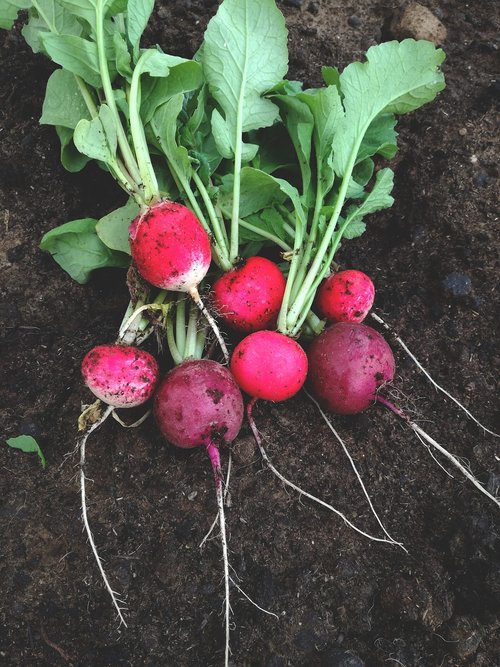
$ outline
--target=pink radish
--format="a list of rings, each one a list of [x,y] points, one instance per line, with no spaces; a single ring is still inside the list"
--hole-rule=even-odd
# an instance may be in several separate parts
[[[291,397],[299,391],[305,382],[308,366],[307,357],[300,345],[290,338],[280,333],[266,330],[253,333],[243,339],[234,350],[231,361],[231,370],[240,388],[252,397],[272,401],[283,401]]]
[[[328,277],[320,286],[317,293],[315,304],[318,314],[329,322],[350,322],[359,323],[363,321],[373,305],[375,290],[372,280],[363,272],[351,269],[342,271]]]
[[[149,208],[131,223],[129,234],[131,253],[137,268],[142,277],[156,287],[173,291],[188,293],[203,313],[215,333],[225,357],[229,361],[227,348],[214,319],[204,306],[198,291],[198,286],[205,276],[209,268],[211,260],[210,238],[197,218],[188,208],[170,201],[163,201]]]
[[[133,346],[111,345],[102,345],[95,347],[87,353],[82,362],[82,374],[85,383],[94,394],[105,403],[111,406],[119,408],[131,408],[140,405],[148,400],[152,396],[159,377],[158,365],[154,357],[147,352]]]
[[[81,416],[79,421],[80,429],[84,429],[85,418],[90,409],[93,418],[78,443],[80,454],[80,489],[83,520],[89,542],[102,578],[118,614],[121,623],[126,624],[122,611],[122,603],[110,584],[103,567],[102,560],[99,556],[89,523],[87,510],[85,465],[86,459],[86,444],[89,436],[104,423],[107,418],[112,414],[122,425],[126,425],[116,416],[115,408],[132,408],[144,403],[152,396],[159,377],[158,364],[152,355],[137,347],[113,344],[97,346],[88,352],[82,362],[82,373],[85,384],[99,399],[108,405],[99,416],[98,404],[89,407]],[[149,413],[148,411],[145,416],[132,425],[139,425]]]
[[[229,654],[230,610],[229,587],[229,565],[224,510],[223,485],[219,448],[221,445],[230,443],[237,435],[241,427],[243,416],[243,400],[239,389],[230,373],[226,368],[211,360],[191,360],[184,361],[168,373],[158,388],[154,402],[154,412],[159,428],[167,440],[177,447],[188,448],[204,446],[210,459],[214,475],[223,553],[225,590],[225,629],[226,633],[225,664],[228,664]]]
[[[140,274],[153,285],[162,289],[191,293],[206,275],[211,261],[210,241],[208,235],[196,217],[188,208],[170,201],[163,201],[153,206],[132,222],[129,233],[132,256]]]
[[[275,328],[285,289],[285,278],[275,263],[265,258],[256,256],[248,258],[235,268],[227,272],[214,283],[212,290],[213,303],[222,321],[233,329],[241,332],[250,333],[258,330]]]

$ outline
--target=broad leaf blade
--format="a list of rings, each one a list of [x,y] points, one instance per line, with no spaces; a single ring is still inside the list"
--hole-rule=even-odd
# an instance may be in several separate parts
[[[102,86],[96,44],[80,37],[72,35],[59,35],[51,33],[41,34],[44,49],[52,60],[67,70],[79,76],[85,81],[95,88],[99,88]]]
[[[278,108],[269,100],[261,96],[284,78],[288,66],[287,35],[283,16],[273,0],[225,0],[207,27],[204,43],[200,53],[204,71],[211,93],[218,103],[223,113],[229,139],[224,141],[224,150],[227,154],[227,143],[233,151],[242,138],[240,133],[272,125],[278,116]]]
[[[24,9],[28,9],[31,5],[31,0],[0,0],[0,28],[11,30],[19,12]]]
[[[73,74],[63,69],[58,69],[52,73],[47,83],[46,91],[40,121],[41,124],[45,124],[59,126],[74,129],[81,119],[90,119],[90,115],[87,108]]]
[[[132,198],[123,206],[113,211],[100,219],[96,226],[96,232],[100,239],[108,248],[128,254],[130,254],[129,233],[129,228],[131,223],[137,216],[139,212],[139,206]]]
[[[75,280],[81,284],[88,282],[92,271],[99,268],[110,267],[126,267],[130,262],[130,258],[122,253],[110,250],[98,237],[95,230],[97,220],[86,218],[66,223],[52,230],[45,234],[40,244],[41,249],[50,252],[57,263]]]
[[[134,60],[137,60],[139,49],[139,43],[144,30],[147,24],[154,7],[154,0],[128,0],[127,11],[127,33],[128,39],[132,47],[134,56]]]
[[[343,176],[355,159],[361,142],[372,121],[380,114],[385,113],[403,114],[413,110],[432,100],[445,87],[443,74],[438,69],[445,57],[443,51],[434,47],[431,42],[408,39],[401,42],[387,42],[370,48],[367,53],[367,61],[363,63],[358,62],[350,64],[340,75],[341,88],[344,95],[343,102],[345,110],[345,116],[337,126],[334,142],[334,167],[337,174]]]

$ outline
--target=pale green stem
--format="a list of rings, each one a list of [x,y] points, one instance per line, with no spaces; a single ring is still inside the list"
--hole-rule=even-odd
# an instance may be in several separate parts
[[[109,74],[105,49],[104,22],[104,0],[97,0],[96,7],[96,38],[100,73],[106,101],[115,119],[118,141],[125,165],[135,183],[139,185],[141,182],[141,176],[136,162],[125,134],[118,110]]]
[[[184,355],[183,355],[185,359],[194,357],[195,355],[197,340],[198,314],[199,314],[197,308],[192,304],[190,307],[189,317],[186,336],[186,342],[184,351]]]
[[[350,179],[357,155],[364,134],[364,130],[360,134],[351,154],[342,182],[332,216],[329,222],[310,268],[288,314],[286,324],[286,329],[293,330],[308,297],[309,292],[321,267],[325,256],[328,251],[345,199]]]
[[[228,254],[228,250],[223,232],[221,222],[214,208],[213,203],[207,191],[203,182],[197,172],[194,170],[192,176],[196,186],[203,200],[211,222],[212,230],[218,245],[227,260],[228,268],[224,268],[227,270],[232,267],[230,260],[227,256]]]
[[[267,240],[271,241],[279,247],[286,252],[291,252],[292,248],[284,241],[275,235],[260,228],[251,224],[243,219],[240,219],[239,222],[240,226],[254,233]]]
[[[167,333],[167,342],[169,349],[171,355],[175,365],[181,364],[184,359],[183,355],[179,351],[175,340],[174,329],[172,319],[170,316],[168,316],[166,329]]]
[[[176,308],[176,312],[175,335],[177,347],[184,358],[185,355],[186,337],[186,323],[185,319],[186,313],[186,297],[182,295],[177,296]]]
[[[147,144],[143,125],[140,116],[141,93],[140,80],[145,64],[154,52],[151,50],[146,50],[139,59],[134,69],[131,83],[129,100],[130,127],[132,139],[143,186],[145,200],[149,204],[160,199],[158,182],[155,174]]]

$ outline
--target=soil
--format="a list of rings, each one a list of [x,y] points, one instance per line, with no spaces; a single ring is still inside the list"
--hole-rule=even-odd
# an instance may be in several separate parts
[[[0,245],[2,369],[2,439],[22,433],[36,436],[48,460],[44,470],[34,456],[0,446],[0,623],[0,665],[207,666],[223,664],[222,571],[219,541],[214,537],[201,552],[198,546],[216,514],[210,467],[202,452],[180,453],[164,443],[150,420],[139,429],[126,430],[109,421],[89,442],[90,515],[94,533],[114,588],[126,599],[128,628],[119,627],[82,529],[75,457],[71,457],[81,403],[91,401],[80,380],[79,361],[92,345],[113,340],[128,299],[121,270],[103,271],[84,287],[73,282],[37,247],[43,232],[78,217],[99,217],[124,201],[121,191],[95,166],[73,175],[60,167],[58,140],[52,128],[38,125],[46,81],[53,66],[26,46],[17,28],[0,34]],[[404,543],[409,552],[358,537],[333,515],[287,491],[263,465],[246,428],[234,446],[228,524],[233,576],[247,595],[278,617],[264,614],[233,588],[232,664],[239,666],[445,667],[498,665],[500,582],[498,516],[495,506],[460,478],[450,479],[408,429],[382,408],[374,408],[359,416],[334,420],[360,468],[374,502],[390,532]],[[436,102],[400,121],[394,208],[372,217],[367,234],[343,247],[338,261],[371,274],[377,286],[376,310],[394,325],[420,360],[486,424],[499,430],[498,393],[498,168],[498,16],[493,2],[467,3],[456,0],[424,0],[424,4],[447,26],[446,88]],[[301,395],[286,404],[259,405],[255,414],[272,460],[284,474],[345,511],[353,521],[374,532],[378,529],[343,453],[307,398]],[[290,76],[319,86],[321,64],[345,66],[372,45],[391,38],[389,27],[402,1],[289,0],[281,4],[290,32]],[[498,440],[486,434],[433,389],[395,345],[398,366],[396,399],[441,442],[466,460],[492,493],[499,493]],[[217,3],[209,0],[165,0],[157,5],[147,39],[178,55],[192,56]]]

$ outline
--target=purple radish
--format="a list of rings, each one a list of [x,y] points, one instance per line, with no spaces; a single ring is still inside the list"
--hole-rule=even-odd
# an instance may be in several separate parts
[[[177,366],[168,373],[160,384],[154,398],[154,414],[159,427],[165,438],[173,445],[182,448],[205,447],[211,463],[214,475],[220,526],[224,565],[225,593],[226,649],[226,665],[229,658],[229,621],[230,615],[229,592],[229,567],[224,513],[223,480],[219,448],[235,439],[239,432],[242,424],[244,407],[241,392],[228,369],[214,361],[188,359]]]

